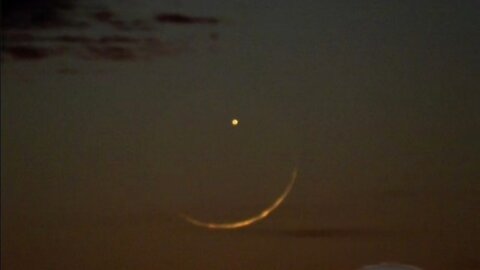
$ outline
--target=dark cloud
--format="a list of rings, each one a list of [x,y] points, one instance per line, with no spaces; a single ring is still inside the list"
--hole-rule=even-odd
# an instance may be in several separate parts
[[[141,41],[141,39],[123,35],[108,35],[100,37],[95,38],[84,35],[69,35],[69,34],[54,36],[44,36],[34,35],[30,33],[10,33],[5,35],[6,40],[11,44],[39,42],[53,42],[79,44],[92,44],[96,43],[100,44],[123,43],[137,43]]]
[[[5,50],[7,54],[15,59],[24,60],[39,60],[60,53],[60,50],[55,50],[47,48],[42,47],[22,45],[22,46],[18,45],[20,46],[10,46],[5,49]]]
[[[98,22],[109,25],[113,28],[117,30],[124,31],[131,31],[135,30],[140,31],[148,31],[152,30],[152,26],[147,21],[140,19],[136,19],[129,21],[119,18],[116,14],[111,11],[106,9],[101,9],[103,10],[98,11],[93,14],[93,18]]]
[[[156,20],[161,23],[182,24],[217,24],[219,23],[219,19],[212,17],[194,17],[180,14],[172,13],[166,13],[164,14],[160,14],[156,16]]]
[[[61,35],[50,40],[55,41],[69,43],[91,43],[95,41],[94,39],[85,36],[75,35]]]
[[[69,43],[90,44],[95,44],[98,46],[103,44],[120,43],[137,43],[141,40],[136,38],[120,35],[109,35],[97,38],[87,37],[89,36],[71,35],[61,35],[53,38],[47,39],[46,40],[57,42]]]
[[[42,36],[27,33],[8,36],[8,44],[1,53],[12,57],[9,59],[36,60],[59,54],[64,52],[77,57],[87,60],[113,60],[120,61],[138,59],[142,58],[147,59],[154,57],[169,55],[176,55],[188,49],[188,47],[180,44],[173,44],[166,42],[154,37],[139,38],[123,35],[108,35],[100,37],[92,37],[81,35],[72,35]]]
[[[129,19],[123,19],[106,7],[79,6],[78,2],[70,0],[21,0],[17,1],[6,0],[2,12],[4,29],[5,45],[2,50],[2,55],[8,55],[7,59],[37,60],[58,54],[58,48],[62,47],[70,55],[91,60],[127,60],[156,57],[168,55],[176,55],[187,50],[192,50],[191,43],[196,41],[177,40],[173,42],[167,42],[154,35],[152,31],[158,26],[151,17],[147,21],[141,18]],[[212,17],[195,17],[172,13],[166,13],[156,16],[157,22],[179,24],[217,24],[219,20]],[[96,30],[105,30],[102,24],[111,27],[104,36],[99,37]],[[219,33],[212,33],[207,37],[212,42],[218,40]],[[73,27],[87,27],[81,31]],[[140,37],[138,31],[142,32]],[[48,29],[52,31],[44,31]]]
[[[7,0],[2,2],[2,22],[4,29],[41,29],[58,28],[73,27],[77,28],[86,26],[85,22],[73,20],[69,14],[74,8],[74,2],[69,0]]]

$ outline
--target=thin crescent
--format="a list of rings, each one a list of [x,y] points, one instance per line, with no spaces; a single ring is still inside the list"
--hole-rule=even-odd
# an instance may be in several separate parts
[[[254,216],[244,220],[234,222],[222,223],[214,223],[204,222],[197,219],[191,217],[185,214],[178,214],[188,222],[194,225],[210,229],[237,229],[249,226],[265,218],[271,214],[274,210],[280,206],[290,192],[294,184],[297,177],[297,168],[295,168],[292,173],[291,179],[289,183],[284,191],[281,196],[276,199],[273,204],[258,214]]]

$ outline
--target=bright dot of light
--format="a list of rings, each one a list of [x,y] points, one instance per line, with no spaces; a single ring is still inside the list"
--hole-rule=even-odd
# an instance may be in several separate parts
[[[237,119],[232,119],[231,123],[232,123],[233,126],[237,126],[239,122]]]

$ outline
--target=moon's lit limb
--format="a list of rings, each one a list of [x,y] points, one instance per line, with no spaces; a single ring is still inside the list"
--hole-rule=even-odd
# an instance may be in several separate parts
[[[258,214],[254,216],[244,220],[234,222],[222,223],[216,223],[204,222],[191,217],[185,214],[178,214],[188,222],[194,225],[210,229],[237,229],[249,226],[265,218],[271,214],[274,210],[280,206],[280,205],[285,199],[291,190],[294,184],[297,177],[297,168],[295,168],[292,173],[291,180],[281,196],[276,199],[273,204]]]

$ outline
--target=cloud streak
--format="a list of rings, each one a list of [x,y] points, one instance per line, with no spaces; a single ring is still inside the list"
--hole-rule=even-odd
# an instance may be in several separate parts
[[[157,22],[161,23],[178,24],[182,25],[193,24],[217,24],[219,23],[219,19],[214,17],[198,17],[190,16],[182,14],[174,13],[167,13],[163,14],[158,14],[156,17]]]
[[[50,56],[57,55],[61,53],[61,50],[57,49],[46,48],[44,47],[30,46],[26,45],[28,46],[15,46],[7,47],[6,50],[9,55],[15,59],[24,60],[38,60],[43,59]]]
[[[160,29],[160,24],[177,25],[192,25],[196,24],[209,25],[219,24],[219,19],[212,17],[198,17],[175,13],[160,13],[156,16],[141,18],[124,18],[113,12],[107,7],[81,7],[78,2],[68,0],[6,0],[4,4],[3,17],[3,26],[5,41],[2,51],[7,60],[39,60],[54,56],[64,55],[92,61],[97,60],[129,61],[169,55],[176,55],[180,53],[195,50],[196,46],[211,48],[218,42],[219,37],[218,33],[207,35],[202,39],[207,41],[211,45],[205,46],[205,42],[197,39],[198,35],[187,34],[186,38],[176,38],[161,37],[164,30],[171,26],[164,26]],[[178,31],[173,27],[167,31]]]
[[[70,14],[75,8],[74,2],[69,0],[6,0],[2,2],[3,11],[2,12],[3,19],[2,21],[4,29],[44,29],[67,28],[82,28],[87,26],[86,23],[76,19],[72,16]]]

